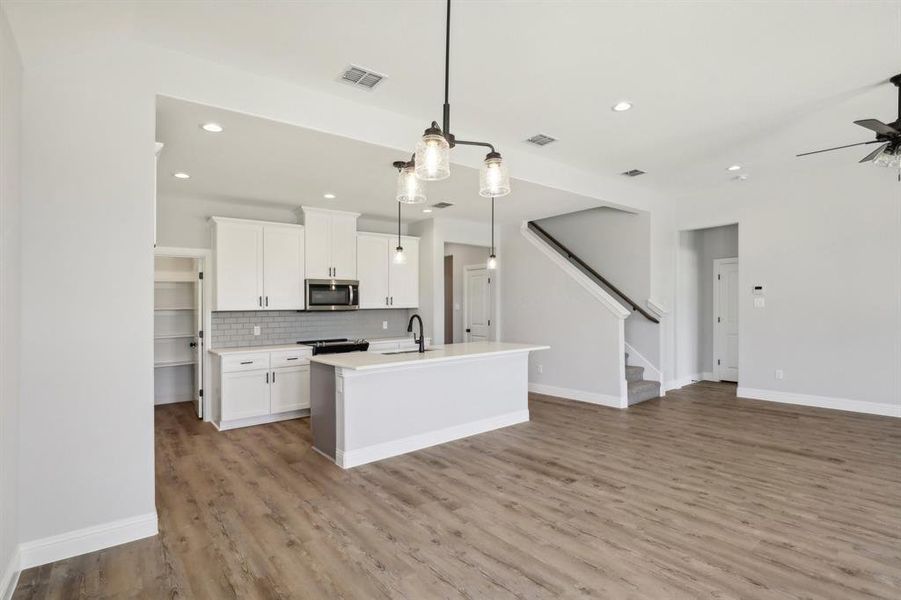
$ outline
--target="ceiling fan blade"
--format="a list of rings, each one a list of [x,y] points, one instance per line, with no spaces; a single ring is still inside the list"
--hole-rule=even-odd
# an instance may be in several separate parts
[[[876,143],[884,143],[879,140],[873,140],[871,141],[858,143],[846,145],[820,150],[798,154],[795,156],[798,157],[814,154],[836,150],[851,147]]]
[[[897,135],[901,133],[893,127],[883,123],[881,121],[874,119],[866,119],[862,120],[854,121],[854,123],[880,134],[889,135]]]
[[[889,146],[889,143],[885,143],[869,154],[858,162],[861,163],[869,162],[873,160]]]

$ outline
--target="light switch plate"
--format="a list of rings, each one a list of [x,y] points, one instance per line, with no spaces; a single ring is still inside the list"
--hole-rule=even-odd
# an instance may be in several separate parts
[[[253,329],[253,335],[255,336],[259,336],[261,333],[261,327],[259,326],[254,326]]]
[[[388,329],[388,321],[383,321],[382,324],[382,329],[384,330]]]

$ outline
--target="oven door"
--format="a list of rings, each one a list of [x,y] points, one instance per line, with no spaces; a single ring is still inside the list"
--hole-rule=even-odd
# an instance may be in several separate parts
[[[358,281],[352,280],[307,279],[306,284],[306,305],[308,311],[323,311],[356,310],[359,306]]]

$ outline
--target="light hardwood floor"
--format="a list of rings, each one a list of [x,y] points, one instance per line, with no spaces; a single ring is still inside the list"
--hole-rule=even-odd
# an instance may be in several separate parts
[[[531,422],[343,472],[311,450],[309,424],[302,420],[219,433],[192,418],[189,405],[170,405],[156,409],[157,500],[160,536],[23,572],[15,598],[612,598],[901,598],[901,420],[735,399],[734,386],[701,383],[622,411],[534,395]]]

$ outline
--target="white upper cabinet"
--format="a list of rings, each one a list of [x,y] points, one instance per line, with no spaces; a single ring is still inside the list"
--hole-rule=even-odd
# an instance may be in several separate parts
[[[331,210],[303,207],[304,223],[306,235],[305,244],[305,265],[306,277],[312,279],[357,279],[357,268],[356,227],[358,214]]]
[[[215,310],[263,310],[267,309],[304,310],[304,228],[298,225],[271,223],[212,217],[216,297]]]
[[[288,310],[304,307],[304,229],[296,226],[265,225],[263,235],[263,256],[264,308]]]
[[[357,239],[357,257],[359,288],[359,305],[360,309],[377,308],[384,308],[388,306],[390,294],[389,287],[389,257],[391,252],[390,239],[384,235],[360,233]]]
[[[419,306],[419,238],[402,236],[401,240],[406,260],[403,264],[398,264],[393,261],[397,238],[389,234],[359,233],[357,244],[357,257],[360,299],[360,308],[415,308]]]
[[[389,259],[389,298],[390,306],[397,308],[415,308],[419,306],[419,238],[401,237],[406,259],[404,263],[399,264]],[[394,250],[389,249],[389,256],[393,256]]]
[[[234,220],[221,220],[213,218],[213,244],[215,260],[216,310],[255,310],[261,308],[263,292],[263,227],[260,223]]]

